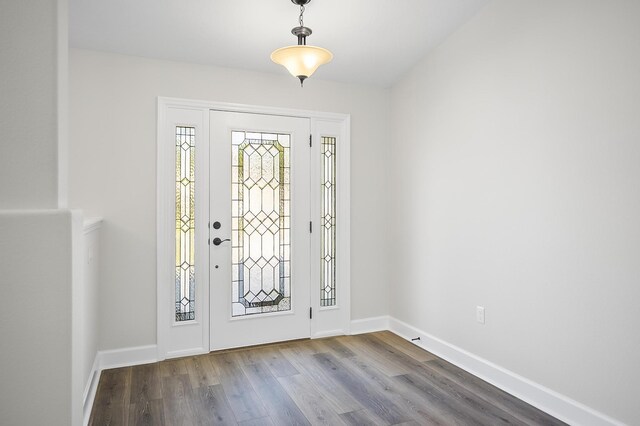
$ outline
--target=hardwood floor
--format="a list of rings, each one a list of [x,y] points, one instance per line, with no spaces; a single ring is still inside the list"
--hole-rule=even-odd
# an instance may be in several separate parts
[[[343,336],[317,340],[305,340],[220,352],[144,365],[102,371],[90,421],[91,425],[387,425],[559,425],[563,423],[552,417],[389,332],[379,332],[353,336]]]

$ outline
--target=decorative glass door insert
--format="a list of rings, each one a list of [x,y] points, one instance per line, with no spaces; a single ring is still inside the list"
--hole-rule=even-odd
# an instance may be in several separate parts
[[[188,126],[176,126],[176,202],[175,207],[176,219],[176,245],[175,253],[176,257],[175,294],[175,322],[195,320],[195,186],[195,128]]]
[[[324,307],[336,305],[336,190],[336,137],[321,137],[321,162],[320,173],[321,177],[320,194],[320,226],[321,256],[320,279],[321,283],[320,306]]]
[[[289,182],[290,160],[290,135],[239,131],[231,131],[232,151],[232,227],[231,231],[232,255],[232,317],[290,310],[290,193]]]

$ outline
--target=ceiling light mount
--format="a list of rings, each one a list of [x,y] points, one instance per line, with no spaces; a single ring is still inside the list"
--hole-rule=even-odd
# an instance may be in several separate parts
[[[299,25],[291,30],[292,34],[296,36],[298,42],[296,46],[288,46],[275,50],[271,55],[272,61],[285,67],[294,76],[299,78],[302,86],[305,79],[312,75],[320,65],[330,62],[333,58],[332,53],[325,49],[313,46],[307,46],[306,42],[306,38],[312,34],[312,30],[304,25],[303,15],[305,10],[305,6],[312,0],[290,0],[295,4],[300,6]]]
[[[306,45],[306,37],[312,34],[312,30],[310,28],[302,26],[297,26],[299,27],[294,27],[290,32],[298,38],[298,45]]]

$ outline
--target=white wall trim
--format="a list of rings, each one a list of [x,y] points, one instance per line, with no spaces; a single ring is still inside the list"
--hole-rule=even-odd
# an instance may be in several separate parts
[[[319,184],[321,177],[322,137],[336,137],[336,151],[336,222],[335,226],[336,238],[335,246],[336,250],[335,278],[336,304],[328,307],[321,307],[319,286],[312,284],[319,281],[321,276],[321,264],[315,260],[311,262],[311,305],[314,314],[311,323],[311,338],[317,338],[340,334],[349,334],[351,315],[351,294],[350,287],[351,271],[350,267],[351,239],[351,199],[350,120],[347,115],[343,120],[311,117],[311,132],[314,141],[311,151],[311,173],[312,184],[310,214],[315,229],[320,230],[321,226],[318,221],[321,210],[322,193]],[[321,232],[314,231],[311,236],[311,259],[318,259],[322,257],[321,240]]]
[[[378,317],[374,317],[362,319],[354,320],[351,321],[350,334],[354,335],[359,334],[374,332],[378,331],[389,330],[389,326],[390,316],[380,316]]]
[[[90,374],[84,390],[83,397],[83,425],[88,425],[99,381],[100,376],[99,361],[99,355],[100,354],[96,353]]]
[[[72,382],[71,389],[71,424],[75,426],[81,425],[83,419],[82,414],[82,406],[83,386],[85,362],[84,355],[85,348],[84,331],[85,320],[83,307],[86,300],[86,285],[84,271],[86,263],[85,248],[86,241],[84,237],[82,212],[78,210],[71,210],[71,236],[72,240],[71,257],[71,310],[72,314],[71,331],[71,378]]]
[[[156,255],[157,319],[157,359],[169,358],[171,353],[209,347],[209,270],[208,222],[209,216],[209,110],[185,105],[181,107],[170,107],[165,105],[162,98],[158,98],[157,165]],[[175,322],[175,227],[173,223],[175,219],[175,128],[178,124],[195,128],[195,135],[197,148],[195,161],[196,187],[195,228],[201,230],[196,234],[195,245],[195,261],[197,266],[195,272],[195,321]]]
[[[269,115],[279,115],[291,117],[312,118],[328,120],[342,121],[350,119],[350,114],[325,112],[320,111],[296,109],[297,108],[286,108],[267,106],[221,102],[210,101],[167,97],[158,97],[158,103],[166,107],[187,108],[212,110],[235,112],[246,112]]]
[[[90,218],[84,218],[83,225],[83,232],[85,235],[95,231],[101,228],[103,219],[100,217],[92,217]]]
[[[142,346],[103,351],[98,351],[99,365],[100,371],[107,369],[131,366],[143,364],[153,363],[158,361],[157,354],[157,345],[148,345],[146,346]]]
[[[410,325],[392,317],[388,317],[388,329],[411,342],[411,338],[419,337],[420,340],[413,343],[514,396],[569,424],[580,425],[623,425],[623,423],[570,398],[543,386],[465,350],[429,334]],[[365,320],[358,320],[364,323],[373,319],[372,325],[378,322],[382,317]]]
[[[124,348],[114,350],[98,351],[95,357],[91,372],[88,380],[85,386],[83,397],[83,425],[88,425],[102,370],[114,368],[126,367],[157,362],[157,345],[143,346]]]
[[[512,395],[569,424],[584,425],[623,426],[623,423],[568,397],[543,386],[465,350],[390,316],[380,316],[351,321],[351,334],[359,334],[378,331],[388,330],[394,333]],[[157,345],[149,345],[108,351],[99,351],[94,362],[91,375],[84,392],[84,425],[88,422],[101,371],[107,369],[157,362]],[[325,337],[341,334],[343,330],[336,330],[336,333],[328,332],[319,337]],[[411,338],[420,337],[420,341],[412,342]]]

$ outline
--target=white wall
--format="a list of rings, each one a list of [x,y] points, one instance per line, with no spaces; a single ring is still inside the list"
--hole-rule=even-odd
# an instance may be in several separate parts
[[[70,55],[70,206],[80,206],[90,214],[105,217],[101,233],[100,350],[151,344],[156,343],[156,230],[156,96],[176,97],[346,113],[352,114],[352,158],[358,158],[353,162],[351,179],[352,191],[352,317],[361,318],[387,314],[387,257],[382,241],[386,241],[385,216],[387,175],[388,107],[389,92],[385,90],[325,82],[315,77],[306,81],[303,89],[284,70],[274,69],[274,74],[267,74],[71,49]]]
[[[8,1],[2,0],[0,12],[0,97],[0,128],[2,135],[0,162],[0,209],[19,208],[55,208],[58,204],[58,116],[64,103],[58,95],[58,87],[64,84],[65,76],[59,76],[58,70],[66,59],[66,20],[60,23],[59,12],[66,11],[66,1],[35,0],[25,1]],[[59,39],[65,39],[61,49],[58,43]]]
[[[0,211],[0,270],[2,274],[0,282],[3,298],[3,306],[0,310],[0,336],[2,343],[0,356],[0,425],[14,425],[71,424],[72,412],[71,403],[72,383],[72,270],[71,266],[72,244],[71,234],[72,230],[70,211],[42,211],[36,212],[14,212]]]
[[[3,296],[3,307],[0,312],[0,425],[81,424],[82,389],[80,366],[81,341],[78,324],[82,322],[76,302],[81,290],[81,268],[78,256],[81,247],[79,214],[53,208],[66,206],[66,156],[67,26],[68,0],[31,0],[27,1],[0,1],[0,202],[0,291]]]
[[[394,172],[392,219],[395,227],[391,315],[431,334],[629,424],[640,424],[640,409],[636,389],[640,381],[638,329],[640,325],[640,187],[640,2],[566,0],[522,1],[496,0],[424,59],[392,90]],[[475,322],[475,305],[486,306],[486,326]]]
[[[85,324],[81,314],[83,293],[80,262],[82,246],[81,216],[78,211],[42,210],[0,210],[0,288],[4,302],[0,314],[0,339],[3,343],[0,352],[0,425],[80,425],[82,418],[82,394],[84,383],[81,366],[84,348],[80,328]]]

